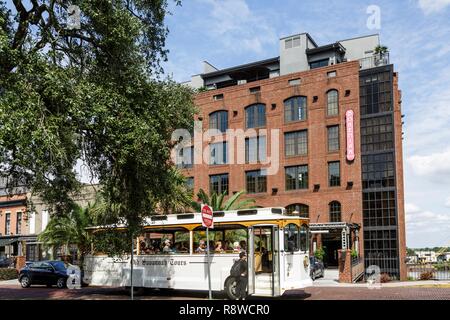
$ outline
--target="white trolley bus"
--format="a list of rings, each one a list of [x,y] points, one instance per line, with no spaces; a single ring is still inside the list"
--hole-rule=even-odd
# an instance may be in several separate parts
[[[230,270],[235,260],[239,258],[239,251],[246,250],[248,259],[248,294],[267,297],[280,296],[287,290],[304,288],[312,284],[309,267],[309,222],[307,218],[287,215],[284,208],[258,208],[232,211],[213,212],[214,229],[210,229],[210,259],[211,287],[213,291],[224,291],[231,300],[235,298],[236,281],[230,274]],[[181,214],[151,216],[145,225],[143,234],[137,241],[133,269],[133,286],[139,288],[165,288],[189,290],[208,290],[207,263],[205,228],[201,226],[201,213],[185,213]],[[116,258],[93,252],[85,258],[84,281],[90,285],[130,287],[130,258]],[[94,226],[93,231],[100,228]]]

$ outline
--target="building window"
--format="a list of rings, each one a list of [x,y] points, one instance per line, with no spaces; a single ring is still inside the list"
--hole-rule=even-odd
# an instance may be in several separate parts
[[[211,113],[209,116],[209,128],[212,129],[216,129],[222,132],[223,134],[228,128],[228,112],[226,111],[218,111]]]
[[[338,115],[339,111],[338,95],[338,91],[333,89],[327,92],[327,115],[329,116],[333,116]]]
[[[377,189],[384,188],[395,187],[394,153],[385,153],[383,154],[378,154],[366,155],[362,156],[362,179],[363,189]]]
[[[189,191],[193,191],[194,189],[194,177],[187,177],[185,181],[185,185],[186,187]]]
[[[194,146],[189,146],[187,147],[179,147],[177,151],[176,164],[177,167],[181,169],[186,168],[191,168],[193,167],[194,159]]]
[[[339,140],[339,126],[337,125],[333,126],[331,126],[327,127],[328,145],[328,151],[330,152],[334,151],[338,151],[340,147]]]
[[[331,203],[330,201],[329,208],[330,222],[340,222],[342,221],[341,216],[341,204],[337,201],[332,201]]]
[[[213,98],[214,102],[215,101],[223,100],[224,99],[224,95],[222,94],[217,94],[219,95],[214,95]]]
[[[246,128],[251,128],[264,127],[266,124],[265,104],[256,104],[251,106],[250,106],[245,109],[246,113]]]
[[[262,193],[267,192],[267,180],[266,171],[264,170],[257,170],[253,171],[247,171],[246,174],[246,188],[247,193]]]
[[[5,235],[10,235],[11,231],[10,228],[10,224],[11,214],[9,213],[5,213]]]
[[[21,234],[22,222],[22,212],[17,212],[16,215],[16,234]]]
[[[297,166],[287,167],[285,169],[285,176],[286,190],[308,189],[308,166],[306,165],[299,165],[301,166]]]
[[[336,75],[336,71],[329,71],[331,72],[327,72],[327,77],[330,78],[336,77],[337,73]]]
[[[217,165],[226,164],[228,163],[227,142],[219,142],[217,143],[213,143],[209,145],[210,151],[210,165]]]
[[[329,64],[329,59],[327,58],[328,59],[324,59],[312,62],[309,63],[310,67],[310,69],[313,69],[328,66]]]
[[[329,186],[331,187],[340,186],[340,162],[338,161],[334,162],[329,162],[328,165],[328,174]]]
[[[361,151],[364,152],[382,151],[394,149],[393,122],[392,115],[388,115],[384,116],[367,118],[365,119],[361,119]]]
[[[300,131],[285,133],[285,156],[287,156],[306,155],[308,150],[308,141],[307,130],[303,130],[301,131]]]
[[[292,79],[288,81],[289,85],[292,86],[296,85],[300,85],[301,81],[301,79],[299,78],[295,79]]]
[[[286,207],[286,211],[288,215],[292,215],[294,212],[298,212],[299,216],[307,218],[309,217],[309,206],[304,204],[296,203],[298,204],[293,204],[289,205]]]
[[[245,138],[245,159],[246,163],[257,163],[262,162],[266,160],[266,137],[264,136],[259,136],[255,137]]]
[[[219,175],[211,175],[210,178],[210,192],[211,194],[215,193],[218,194],[225,193],[227,196],[228,192],[229,180],[229,175],[227,174],[221,174]]]
[[[298,121],[307,119],[306,118],[307,106],[307,98],[303,96],[299,96],[297,97],[293,97],[288,99],[284,101],[285,121],[286,122]]]

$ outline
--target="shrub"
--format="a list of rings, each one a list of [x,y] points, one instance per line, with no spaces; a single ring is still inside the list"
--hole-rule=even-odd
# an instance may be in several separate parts
[[[425,271],[420,274],[420,280],[431,280],[433,277],[433,272],[431,271]]]
[[[323,261],[323,257],[325,256],[325,252],[323,248],[321,247],[317,249],[314,253],[314,255],[318,260]]]
[[[352,259],[353,258],[357,258],[358,256],[358,252],[354,249],[352,249],[351,254]]]
[[[380,276],[380,282],[382,283],[386,283],[391,281],[392,280],[390,276],[388,276],[390,275],[386,273],[382,273]]]
[[[17,279],[18,275],[17,270],[12,268],[1,268],[0,271],[0,280],[8,280]]]

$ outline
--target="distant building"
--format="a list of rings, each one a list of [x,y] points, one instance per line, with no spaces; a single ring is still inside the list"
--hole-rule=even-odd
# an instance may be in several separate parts
[[[437,262],[437,258],[436,253],[435,251],[416,251],[418,263],[435,263]]]

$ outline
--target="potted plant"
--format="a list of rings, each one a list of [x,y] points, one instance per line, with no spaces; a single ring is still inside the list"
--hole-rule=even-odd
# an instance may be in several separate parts
[[[374,52],[375,55],[374,60],[375,65],[377,66],[381,64],[382,65],[387,64],[387,62],[385,58],[386,53],[390,52],[389,51],[388,47],[383,45],[379,45],[375,47]]]
[[[318,260],[323,261],[324,255],[325,257],[325,252],[323,248],[321,247],[315,250],[314,255]]]

